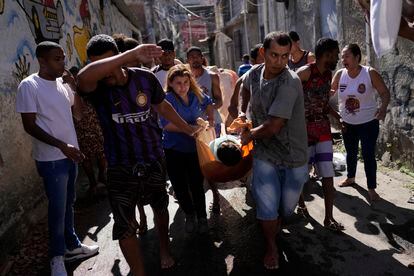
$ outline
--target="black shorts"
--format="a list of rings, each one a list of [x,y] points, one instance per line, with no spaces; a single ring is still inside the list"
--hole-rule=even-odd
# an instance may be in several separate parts
[[[154,211],[160,214],[168,210],[168,197],[166,189],[166,166],[164,158],[148,164],[137,164],[134,166],[119,166],[109,167],[107,171],[107,183],[108,195],[115,222],[113,228],[113,239],[117,240],[126,238],[136,234],[138,226],[135,215],[135,210],[137,202],[143,205],[150,204]]]

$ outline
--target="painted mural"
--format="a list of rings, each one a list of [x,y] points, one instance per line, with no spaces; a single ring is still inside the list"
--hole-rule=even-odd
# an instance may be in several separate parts
[[[91,35],[99,33],[111,34],[115,32],[121,32],[126,34],[139,33],[138,29],[131,24],[115,5],[119,1],[105,0],[0,0],[0,47],[1,51],[0,60],[0,191],[0,221],[7,217],[7,222],[0,225],[0,240],[3,241],[5,232],[9,238],[11,233],[21,233],[28,226],[27,219],[32,219],[41,206],[40,202],[44,201],[44,196],[33,160],[30,155],[31,149],[30,137],[24,132],[20,116],[15,110],[15,102],[17,87],[22,79],[38,70],[38,63],[35,57],[36,44],[45,40],[55,41],[63,47],[66,53],[66,64],[68,68],[75,65],[81,67],[86,63],[86,45]],[[0,259],[4,257],[7,251],[1,250]],[[15,246],[13,240],[8,246]],[[5,249],[3,242],[0,248]]]
[[[87,60],[86,51],[86,47],[87,43],[91,37],[91,15],[89,11],[89,6],[87,0],[82,0],[79,7],[79,14],[82,21],[82,26],[73,26],[73,43],[79,57],[80,64],[85,64]]]
[[[64,47],[67,58],[67,66],[83,66],[87,63],[86,46],[90,37],[98,33],[106,33],[121,32],[126,33],[139,32],[119,11],[113,4],[111,0],[22,0],[10,1],[0,0],[0,31],[2,39],[0,43],[2,51],[0,58],[0,93],[15,91],[15,87],[23,78],[37,70],[37,64],[34,51],[37,44],[46,40],[53,41],[60,44]]]
[[[18,0],[16,1],[23,10],[27,18],[29,25],[31,31],[34,37],[37,44],[41,42],[46,40],[53,41],[59,44],[59,41],[62,36],[61,28],[64,22],[64,16],[62,4],[59,0],[55,3],[54,0]]]

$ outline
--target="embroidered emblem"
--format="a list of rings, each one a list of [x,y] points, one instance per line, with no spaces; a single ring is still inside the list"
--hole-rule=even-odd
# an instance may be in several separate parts
[[[339,85],[340,91],[340,92],[344,92],[347,86],[346,84],[341,84]]]
[[[136,102],[138,106],[142,107],[146,105],[147,103],[147,97],[145,93],[141,92],[140,91],[136,97]]]
[[[361,83],[362,84],[359,84],[358,88],[358,92],[361,94],[365,93],[366,89],[365,84]]]

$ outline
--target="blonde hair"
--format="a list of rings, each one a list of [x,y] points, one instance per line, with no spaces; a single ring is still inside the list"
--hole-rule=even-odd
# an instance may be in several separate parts
[[[171,67],[168,72],[167,77],[167,84],[166,91],[170,91],[174,93],[176,92],[173,89],[169,84],[177,77],[183,77],[187,76],[189,78],[190,84],[190,91],[191,91],[195,94],[199,101],[201,103],[204,97],[203,93],[201,89],[197,83],[188,66],[183,64],[179,64]]]

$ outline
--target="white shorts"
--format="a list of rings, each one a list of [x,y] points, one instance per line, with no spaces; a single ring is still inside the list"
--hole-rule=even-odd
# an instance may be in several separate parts
[[[327,141],[319,142],[314,145],[308,146],[309,161],[309,165],[313,165],[316,167],[318,175],[324,178],[334,177],[333,156],[333,151],[332,140]]]

